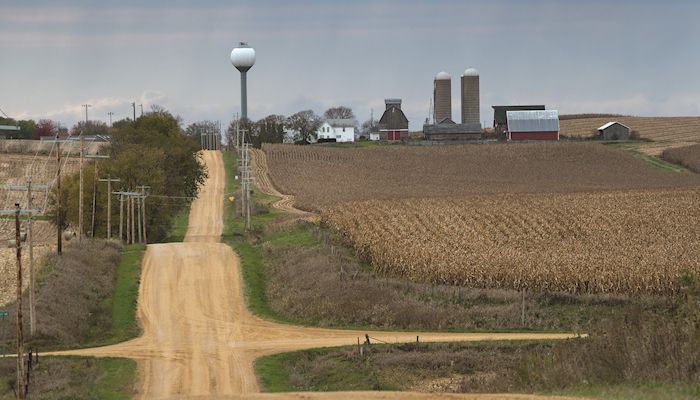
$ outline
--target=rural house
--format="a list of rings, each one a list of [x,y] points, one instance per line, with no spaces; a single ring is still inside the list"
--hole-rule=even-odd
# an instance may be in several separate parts
[[[533,111],[507,111],[506,114],[508,132],[507,130],[508,140],[559,140],[559,131],[560,131],[558,114],[558,110],[535,110]]]
[[[407,118],[401,109],[401,99],[385,99],[385,110],[379,121],[379,140],[395,141],[408,138],[408,122]]]
[[[321,125],[317,131],[317,139],[319,143],[326,142],[354,142],[355,138],[355,120],[351,119],[328,119]]]
[[[623,124],[619,122],[613,121],[614,122],[609,122],[602,126],[597,129],[598,133],[598,138],[606,140],[628,140],[630,137],[630,128]]]

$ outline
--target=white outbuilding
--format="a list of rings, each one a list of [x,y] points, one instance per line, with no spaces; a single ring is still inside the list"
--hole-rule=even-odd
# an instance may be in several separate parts
[[[324,121],[317,131],[317,138],[318,142],[354,142],[355,138],[355,120],[351,119],[329,119]]]

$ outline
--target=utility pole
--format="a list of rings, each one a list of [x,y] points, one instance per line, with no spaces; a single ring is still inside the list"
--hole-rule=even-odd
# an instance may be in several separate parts
[[[141,218],[140,230],[142,231],[140,235],[143,239],[143,243],[147,244],[147,238],[146,231],[147,233],[146,225],[147,227],[146,218],[146,205],[145,201],[147,196],[147,192],[150,186],[142,185],[141,186],[137,186],[137,188],[141,193],[138,198],[140,200]]]
[[[130,233],[131,232],[130,225],[130,211],[131,207],[130,196],[126,196],[126,245],[130,244],[131,240],[131,236]]]
[[[19,204],[15,204],[15,208],[16,248],[17,278],[17,298],[16,302],[17,306],[17,379],[16,387],[17,395],[17,399],[24,399],[24,384],[23,361],[23,343],[22,310],[22,275],[21,258],[20,223],[20,213],[21,209]]]
[[[93,176],[93,191],[92,206],[91,229],[91,237],[94,238],[95,236],[96,221],[95,217],[96,211],[96,203],[97,199],[96,194],[97,184],[99,177],[99,161],[95,161],[95,166]]]
[[[83,189],[84,179],[83,175],[84,151],[84,140],[83,131],[81,128],[80,135],[80,149],[79,172],[79,212],[78,237],[78,241],[82,241],[83,225],[83,206],[84,198]]]
[[[138,243],[142,243],[142,216],[141,207],[140,196],[134,196],[134,201],[136,202],[135,206],[136,210],[136,220],[137,224],[136,225],[137,231]]]
[[[136,103],[134,102],[131,103],[133,110],[133,120],[135,124],[136,118]]]
[[[32,179],[30,175],[27,179],[27,204],[26,206],[28,211],[27,230],[27,240],[29,247],[29,264],[30,286],[29,301],[30,311],[30,337],[34,337],[36,330],[35,301],[35,284],[34,269],[33,246],[33,236],[32,227],[33,223],[31,209],[31,193],[32,185],[31,187]]]
[[[62,240],[61,217],[61,156],[60,142],[57,142],[57,174],[56,178],[57,184],[57,207],[56,216],[57,238],[57,254],[61,256],[62,250]]]
[[[140,116],[143,116],[143,104],[139,104],[140,108]]]
[[[113,182],[120,182],[119,178],[112,179],[109,173],[107,179],[99,179],[100,182],[107,182],[107,235],[106,233],[107,239],[111,239],[111,195],[112,197],[111,184]],[[120,229],[120,235],[122,234]],[[121,240],[121,236],[120,236],[120,240]],[[121,220],[120,223],[121,225]]]
[[[114,114],[114,113],[110,111],[111,112],[106,113],[109,115],[110,127],[112,127],[112,117]]]
[[[123,235],[123,219],[124,199],[124,195],[120,193],[120,215],[119,236],[119,241],[121,242],[124,240]]]
[[[81,106],[85,108],[85,119],[86,125],[88,122],[88,108],[93,106],[89,104],[84,104]]]
[[[131,244],[135,243],[136,238],[135,233],[135,220],[134,201],[134,197],[135,196],[131,195],[129,196],[130,202],[131,223]]]

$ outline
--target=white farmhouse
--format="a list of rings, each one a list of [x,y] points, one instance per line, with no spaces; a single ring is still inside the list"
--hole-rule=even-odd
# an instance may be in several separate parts
[[[354,142],[355,138],[355,120],[351,119],[328,119],[321,125],[317,131],[317,138],[318,142]]]

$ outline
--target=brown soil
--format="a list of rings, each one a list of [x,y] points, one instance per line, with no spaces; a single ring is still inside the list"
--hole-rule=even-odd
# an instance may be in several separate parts
[[[238,258],[229,246],[220,243],[225,174],[220,152],[206,151],[203,158],[208,168],[209,176],[199,197],[193,204],[190,216],[191,225],[184,243],[156,244],[148,246],[143,263],[138,305],[138,315],[144,335],[131,341],[111,346],[54,353],[65,355],[81,355],[103,357],[130,357],[139,361],[139,397],[148,399],[181,397],[192,398],[327,398],[350,399],[378,398],[407,399],[446,398],[491,399],[499,398],[532,399],[537,397],[525,395],[449,395],[382,392],[260,394],[253,366],[254,359],[263,355],[303,349],[344,345],[356,343],[358,337],[364,337],[365,331],[307,328],[265,321],[251,314],[245,306]],[[435,333],[413,332],[370,332],[371,336],[387,342],[412,342],[418,334],[423,341],[525,340],[573,338],[573,334],[507,333]]]

